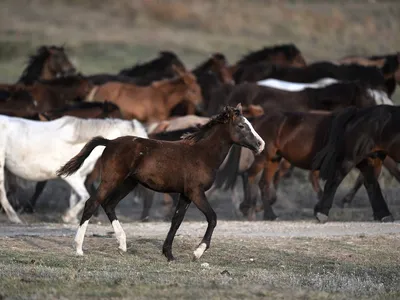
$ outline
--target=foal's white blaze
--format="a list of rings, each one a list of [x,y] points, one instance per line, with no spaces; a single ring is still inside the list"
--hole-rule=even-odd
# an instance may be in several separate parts
[[[119,249],[120,249],[124,252],[128,251],[127,250],[126,239],[126,235],[123,229],[118,220],[113,220],[112,223],[113,228],[116,235],[116,237],[119,243]]]
[[[243,117],[246,123],[250,129],[252,133],[257,139],[260,143],[261,143],[257,152],[258,154],[262,152],[264,150],[265,144],[264,140],[263,140],[255,130],[252,125],[247,119],[248,118]]]
[[[206,245],[205,243],[201,243],[198,247],[193,253],[194,253],[194,257],[197,259],[198,259],[202,256],[206,249]]]
[[[76,249],[76,254],[82,256],[83,254],[83,248],[82,250],[83,242],[84,238],[89,221],[90,220],[86,220],[83,224],[79,226],[78,230],[75,237]]]

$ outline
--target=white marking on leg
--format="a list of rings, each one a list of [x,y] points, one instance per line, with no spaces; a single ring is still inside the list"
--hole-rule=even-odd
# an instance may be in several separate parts
[[[126,240],[126,235],[123,229],[118,220],[113,220],[112,223],[113,228],[116,235],[116,237],[119,243],[119,249],[126,253],[127,249]]]
[[[265,144],[264,140],[263,140],[255,130],[252,125],[247,119],[248,118],[243,117],[245,121],[245,122],[248,126],[250,129],[252,133],[257,139],[258,140],[259,140],[261,144],[258,150],[258,153],[260,153],[264,150]]]
[[[83,248],[83,242],[86,231],[89,221],[90,220],[86,220],[82,225],[80,225],[78,229],[75,237],[76,251],[77,255],[83,256],[83,251],[82,246]]]
[[[197,259],[198,259],[202,256],[206,249],[206,245],[205,243],[201,243],[198,247],[193,253],[194,253],[194,257]]]

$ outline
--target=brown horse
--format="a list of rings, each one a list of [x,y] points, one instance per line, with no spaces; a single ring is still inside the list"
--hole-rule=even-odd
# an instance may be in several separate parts
[[[288,161],[294,166],[311,171],[312,160],[319,149],[322,149],[332,119],[331,113],[322,111],[318,112],[314,112],[276,112],[268,113],[252,121],[254,127],[266,143],[264,151],[259,155],[255,156],[255,160],[248,172],[249,190],[244,192],[250,193],[251,189],[251,185],[256,185],[258,179],[264,210],[264,220],[275,220],[276,216],[273,211],[271,206],[276,200],[276,196],[272,186],[275,174],[279,169],[282,158]],[[250,194],[240,206],[241,211],[251,219],[255,218],[256,207],[255,198]],[[312,176],[313,187],[317,193],[320,193],[320,189],[317,176]],[[259,173],[263,173],[263,178],[259,178]]]
[[[37,120],[39,111],[38,108],[37,103],[33,98],[31,94],[25,89],[16,89],[12,92],[8,92],[5,100],[0,100],[0,114],[4,115]]]
[[[79,153],[58,171],[58,175],[69,175],[77,171],[96,146],[102,145],[106,147],[100,159],[101,163],[101,182],[95,195],[91,196],[86,202],[80,225],[75,238],[77,249],[77,254],[83,255],[82,245],[87,225],[94,211],[99,205],[103,207],[113,226],[119,243],[119,249],[126,252],[126,239],[125,234],[116,217],[115,208],[121,199],[125,197],[139,183],[153,190],[161,192],[176,192],[181,194],[167,237],[163,246],[163,252],[169,261],[174,260],[172,253],[172,242],[177,231],[191,202],[193,202],[206,217],[208,224],[206,232],[199,246],[194,252],[194,258],[198,260],[209,247],[211,239],[216,223],[216,215],[206,199],[205,192],[213,183],[216,171],[226,156],[233,143],[249,148],[258,153],[264,149],[264,141],[260,138],[246,118],[242,116],[240,104],[236,108],[226,107],[223,112],[215,117],[196,132],[185,136],[182,141],[170,142],[158,141],[128,136],[110,140],[99,137],[92,140]]]
[[[170,115],[171,111],[178,103],[185,102],[190,103],[190,109],[189,114],[195,112],[195,106],[199,105],[202,101],[201,91],[196,79],[192,73],[188,72],[182,72],[176,69],[180,76],[170,79],[153,82],[150,86],[138,86],[131,84],[125,84],[117,82],[110,82],[98,87],[91,97],[95,100],[100,101],[109,100],[119,106],[124,117],[128,119],[136,119],[143,122],[166,120]]]
[[[398,121],[400,116],[400,107],[383,105],[364,109],[348,108],[344,110],[334,118],[326,146],[316,154],[312,165],[313,169],[319,169],[321,178],[326,180],[323,196],[314,208],[314,214],[320,222],[326,222],[337,188],[343,179],[351,169],[356,166],[362,172],[365,186],[371,203],[375,220],[388,221],[394,221],[392,216],[383,197],[377,178],[380,173],[383,160],[389,155],[395,162],[400,162],[400,145],[399,141],[400,125]]]
[[[40,79],[46,80],[50,80],[58,77],[67,76],[75,74],[76,70],[75,68],[68,58],[63,47],[53,46],[42,46],[37,49],[36,54],[30,57],[27,65],[19,79],[17,83],[21,83],[25,85],[32,85],[36,81]]]

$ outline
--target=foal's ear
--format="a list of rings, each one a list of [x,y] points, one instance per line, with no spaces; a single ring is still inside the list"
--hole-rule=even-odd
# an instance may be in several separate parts
[[[236,107],[237,111],[238,109],[241,115],[242,113],[242,107],[241,103],[238,103]]]

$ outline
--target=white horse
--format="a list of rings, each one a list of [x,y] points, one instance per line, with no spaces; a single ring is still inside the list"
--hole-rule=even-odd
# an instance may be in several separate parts
[[[307,88],[320,88],[339,82],[338,80],[331,78],[323,78],[319,80],[312,83],[303,83],[289,82],[276,79],[268,79],[262,80],[257,82],[258,85],[274,88],[289,91],[301,91]]]
[[[147,134],[142,124],[135,120],[130,121],[117,119],[83,119],[67,116],[48,122],[33,121],[14,117],[0,116],[0,203],[8,216],[9,220],[16,223],[22,223],[17,214],[7,199],[4,183],[4,167],[17,176],[27,180],[38,181],[48,180],[57,178],[56,171],[72,157],[76,155],[90,139],[96,136],[101,136],[111,139],[126,135],[132,135],[147,138]],[[71,197],[79,197],[79,202],[62,216],[65,222],[76,221],[77,215],[83,207],[89,196],[84,184],[86,176],[92,171],[97,160],[102,154],[104,147],[97,147],[91,154],[75,175],[63,179],[72,187]]]

